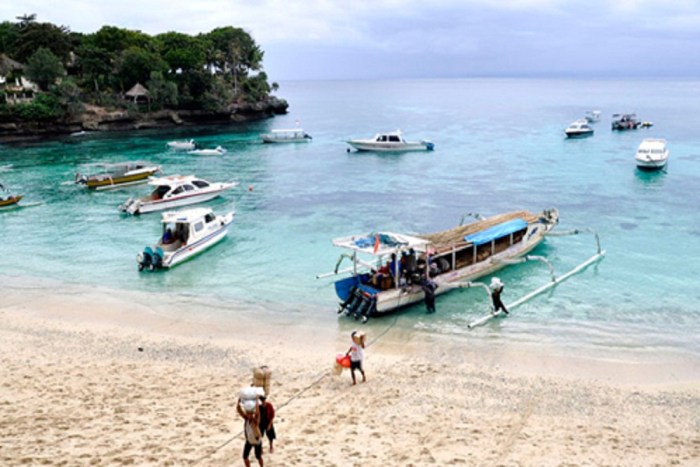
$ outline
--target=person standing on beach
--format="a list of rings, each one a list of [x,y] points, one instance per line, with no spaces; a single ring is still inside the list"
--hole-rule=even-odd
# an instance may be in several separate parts
[[[259,426],[261,434],[261,438],[267,436],[269,443],[269,450],[271,454],[273,451],[273,442],[276,437],[276,435],[273,423],[275,412],[273,405],[267,401],[265,396],[260,396],[260,422]]]
[[[263,439],[259,428],[260,422],[260,408],[257,399],[255,402],[255,407],[254,411],[248,412],[243,409],[240,397],[237,404],[237,412],[244,420],[244,427],[245,443],[243,453],[244,466],[250,467],[250,462],[249,457],[250,453],[254,448],[254,453],[260,467],[263,467],[262,447]]]
[[[424,300],[428,314],[435,313],[435,292],[438,286],[435,282],[428,278],[426,278],[422,283],[422,287],[424,294]]]
[[[349,355],[351,360],[351,374],[354,386],[356,384],[355,369],[359,370],[362,375],[362,382],[366,382],[366,376],[363,368],[364,350],[365,345],[364,340],[364,334],[353,331],[351,334],[352,344],[346,355]]]
[[[502,310],[505,314],[509,314],[509,313],[502,301],[500,296],[504,288],[504,284],[500,280],[498,277],[493,277],[490,286],[491,290],[491,294],[492,304],[494,309],[494,313],[499,312],[497,311]]]

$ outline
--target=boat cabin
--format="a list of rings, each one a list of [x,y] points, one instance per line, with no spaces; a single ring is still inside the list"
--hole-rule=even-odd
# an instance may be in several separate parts
[[[204,208],[196,208],[181,212],[172,212],[164,213],[162,218],[163,228],[163,233],[158,245],[165,251],[174,251],[189,243],[198,239],[210,230],[205,228],[213,222],[218,222],[216,216],[210,209]]]
[[[195,178],[194,176],[181,176],[171,176],[152,179],[148,184],[156,186],[149,197],[150,200],[158,200],[181,195],[191,192],[193,193],[206,188],[210,187],[210,183],[204,180]]]
[[[405,141],[400,132],[391,132],[393,133],[379,134],[375,135],[374,140],[376,142],[404,143]]]

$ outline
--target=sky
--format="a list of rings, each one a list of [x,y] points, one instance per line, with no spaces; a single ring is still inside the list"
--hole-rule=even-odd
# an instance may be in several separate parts
[[[21,0],[0,2],[0,21],[14,21],[18,15],[36,13],[38,21],[68,26],[73,32],[92,33],[106,24],[155,34],[171,31],[196,34],[224,26],[237,26],[248,31],[265,52],[263,66],[271,80],[438,78],[486,76],[523,77],[697,77],[700,71],[700,0],[186,0]]]

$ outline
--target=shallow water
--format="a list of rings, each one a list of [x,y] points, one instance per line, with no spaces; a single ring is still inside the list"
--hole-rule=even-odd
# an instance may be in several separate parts
[[[700,82],[682,81],[469,80],[284,82],[279,93],[291,103],[289,115],[245,125],[75,137],[24,146],[0,145],[0,166],[13,165],[0,174],[0,180],[39,206],[0,212],[0,231],[3,235],[0,271],[8,276],[58,279],[67,284],[94,284],[114,289],[173,293],[231,303],[267,306],[275,314],[288,314],[334,326],[336,301],[331,280],[315,280],[314,275],[332,270],[340,252],[331,246],[331,238],[381,229],[415,233],[435,231],[456,225],[464,213],[494,214],[509,210],[559,208],[561,229],[594,227],[608,255],[599,263],[514,311],[511,318],[498,320],[476,331],[466,331],[466,324],[486,311],[486,296],[479,290],[454,291],[437,299],[438,314],[428,317],[419,305],[369,325],[382,326],[395,319],[398,327],[472,338],[551,343],[566,347],[612,350],[681,350],[699,354],[700,310],[695,303],[699,297],[700,217],[697,209],[700,172],[700,115]],[[125,217],[116,208],[126,198],[147,193],[145,185],[99,193],[85,191],[71,183],[75,174],[91,162],[112,162],[142,158],[162,165],[166,174],[195,174],[213,181],[238,180],[240,188],[208,204],[218,211],[235,208],[237,216],[226,240],[198,258],[167,272],[150,274],[137,272],[135,257],[143,246],[156,240],[160,234],[159,214]],[[392,155],[346,152],[345,140],[399,127],[409,139],[432,139],[435,152]],[[596,252],[592,235],[550,238],[534,252],[550,259],[560,275]],[[506,283],[505,302],[510,303],[548,281],[547,269],[538,264],[511,266],[498,275]],[[657,173],[640,172],[634,166],[634,150],[644,137],[666,137],[671,153],[668,170]],[[314,138],[310,144],[263,145],[257,135],[272,128],[294,127],[297,121]],[[600,109],[604,115],[592,138],[565,140],[563,129],[589,109]],[[193,156],[165,149],[167,140],[193,138],[204,147],[224,146],[229,153],[218,157]],[[654,121],[654,128],[622,133],[610,131],[610,115],[616,112],[636,112],[641,119]]]

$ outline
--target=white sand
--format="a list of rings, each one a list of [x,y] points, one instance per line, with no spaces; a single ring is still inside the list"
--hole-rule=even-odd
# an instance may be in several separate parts
[[[366,367],[368,382],[352,387],[348,371],[335,378],[330,371],[335,354],[347,350],[351,342],[345,331],[300,326],[289,320],[264,326],[250,320],[251,313],[242,313],[234,320],[197,319],[199,303],[172,302],[178,314],[133,304],[134,296],[115,299],[103,291],[62,292],[49,290],[38,300],[36,291],[4,290],[0,318],[0,465],[241,465],[242,423],[234,410],[238,390],[252,381],[252,367],[266,363],[274,371],[270,401],[277,407],[275,453],[264,452],[265,465],[287,466],[552,465],[700,465],[700,361],[687,355],[654,363],[574,358],[541,348],[475,346],[446,337],[414,334],[409,340],[394,328],[376,340],[383,327],[369,327]]]

